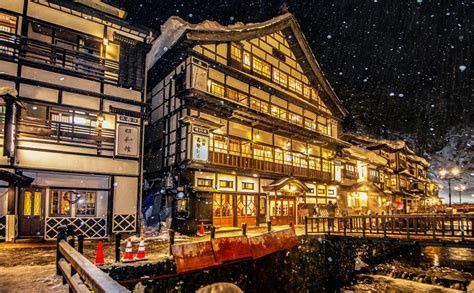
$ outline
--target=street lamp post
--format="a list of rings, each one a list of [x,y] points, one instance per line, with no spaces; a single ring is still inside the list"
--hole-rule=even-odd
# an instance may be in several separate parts
[[[451,207],[452,206],[451,201],[452,196],[451,195],[451,180],[454,179],[459,179],[460,171],[460,169],[456,167],[455,167],[450,170],[442,169],[440,171],[440,178],[448,181],[448,191],[449,203],[449,207]]]
[[[457,192],[458,190],[459,196],[459,203],[462,204],[462,193],[465,189],[466,191],[466,186],[462,185],[457,185],[459,186],[455,186],[454,188]]]

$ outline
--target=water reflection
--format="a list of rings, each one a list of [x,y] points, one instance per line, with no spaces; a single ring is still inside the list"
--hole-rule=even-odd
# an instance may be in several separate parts
[[[402,255],[399,261],[410,264],[417,267],[448,267],[468,272],[474,272],[474,249],[455,247],[447,247],[427,246],[422,248],[421,249],[421,253],[410,253],[410,255]]]

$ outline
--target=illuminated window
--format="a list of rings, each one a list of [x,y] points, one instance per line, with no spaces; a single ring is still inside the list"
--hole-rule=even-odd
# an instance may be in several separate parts
[[[303,96],[306,98],[310,99],[311,95],[311,92],[310,87],[309,87],[306,85],[304,85],[303,90]]]
[[[289,113],[289,118],[290,122],[291,122],[298,125],[302,125],[302,116],[299,115],[294,113]]]
[[[247,69],[250,69],[251,67],[251,56],[249,52],[245,51],[243,53],[243,67]]]
[[[273,68],[273,81],[278,84],[284,87],[287,87],[288,83],[288,75],[280,70],[276,68]]]
[[[208,83],[208,91],[212,94],[216,95],[217,96],[224,97],[225,90],[224,86],[215,82],[211,80],[209,80]]]
[[[231,58],[232,58],[240,62],[242,61],[242,51],[241,47],[235,44],[232,44],[231,47]]]
[[[76,216],[95,216],[96,212],[96,192],[92,192],[89,191],[85,192],[80,192],[80,199],[77,201],[76,206]]]
[[[271,115],[283,120],[287,120],[287,111],[284,109],[274,105],[272,105],[271,108]]]
[[[220,180],[219,182],[219,186],[222,188],[233,188],[234,183],[233,181],[225,180]]]
[[[70,216],[70,212],[71,212],[70,208],[71,194],[69,191],[54,190],[50,190],[50,216]]]
[[[288,84],[289,89],[293,91],[301,94],[302,92],[302,86],[303,88],[302,82],[290,76],[288,79]]]
[[[219,135],[214,135],[213,138],[213,151],[219,153],[227,153],[227,141],[226,137]]]
[[[247,102],[248,96],[245,94],[229,88],[227,88],[227,98],[243,104],[247,104]]]
[[[254,183],[252,182],[242,182],[242,190],[254,190]]]
[[[256,57],[253,57],[253,68],[254,72],[268,78],[272,77],[271,76],[271,68],[269,64],[260,59]]]
[[[349,164],[345,164],[345,173],[346,177],[351,178],[357,178],[357,174],[355,170],[355,165]]]
[[[213,187],[213,181],[212,179],[202,178],[198,178],[197,181],[197,186],[202,187]]]
[[[260,100],[253,98],[251,98],[250,105],[250,107],[256,110],[261,112],[268,113],[269,108],[269,104]]]

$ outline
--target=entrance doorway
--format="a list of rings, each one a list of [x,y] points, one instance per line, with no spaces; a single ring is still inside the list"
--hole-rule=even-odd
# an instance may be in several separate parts
[[[270,217],[273,223],[279,225],[288,224],[292,221],[295,222],[296,208],[296,196],[288,197],[276,196],[269,196]]]
[[[217,193],[213,193],[213,204],[212,208],[213,214],[213,225],[220,227],[241,227],[242,223],[247,223],[248,226],[256,226],[257,212],[257,199],[258,195],[252,194],[237,194]]]
[[[45,189],[41,188],[23,188],[20,190],[19,205],[19,237],[42,237],[44,229],[45,193]]]

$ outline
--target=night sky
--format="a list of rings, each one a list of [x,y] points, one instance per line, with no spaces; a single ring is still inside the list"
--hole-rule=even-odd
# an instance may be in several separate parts
[[[448,1],[407,0],[395,1],[374,0],[370,1],[352,0],[348,1],[312,0],[271,1],[263,0],[244,1],[240,0],[160,0],[117,0],[128,12],[129,21],[150,27],[158,31],[169,16],[177,15],[190,22],[195,23],[208,19],[215,20],[223,24],[233,23],[237,21],[248,22],[264,21],[279,14],[286,9],[296,16],[315,54],[331,84],[351,114],[345,122],[346,129],[355,129],[371,134],[392,138],[409,137],[413,147],[419,151],[433,152],[445,146],[450,129],[472,128],[474,120],[471,81],[472,75],[471,65],[472,55],[472,25],[473,5],[468,0]]]

